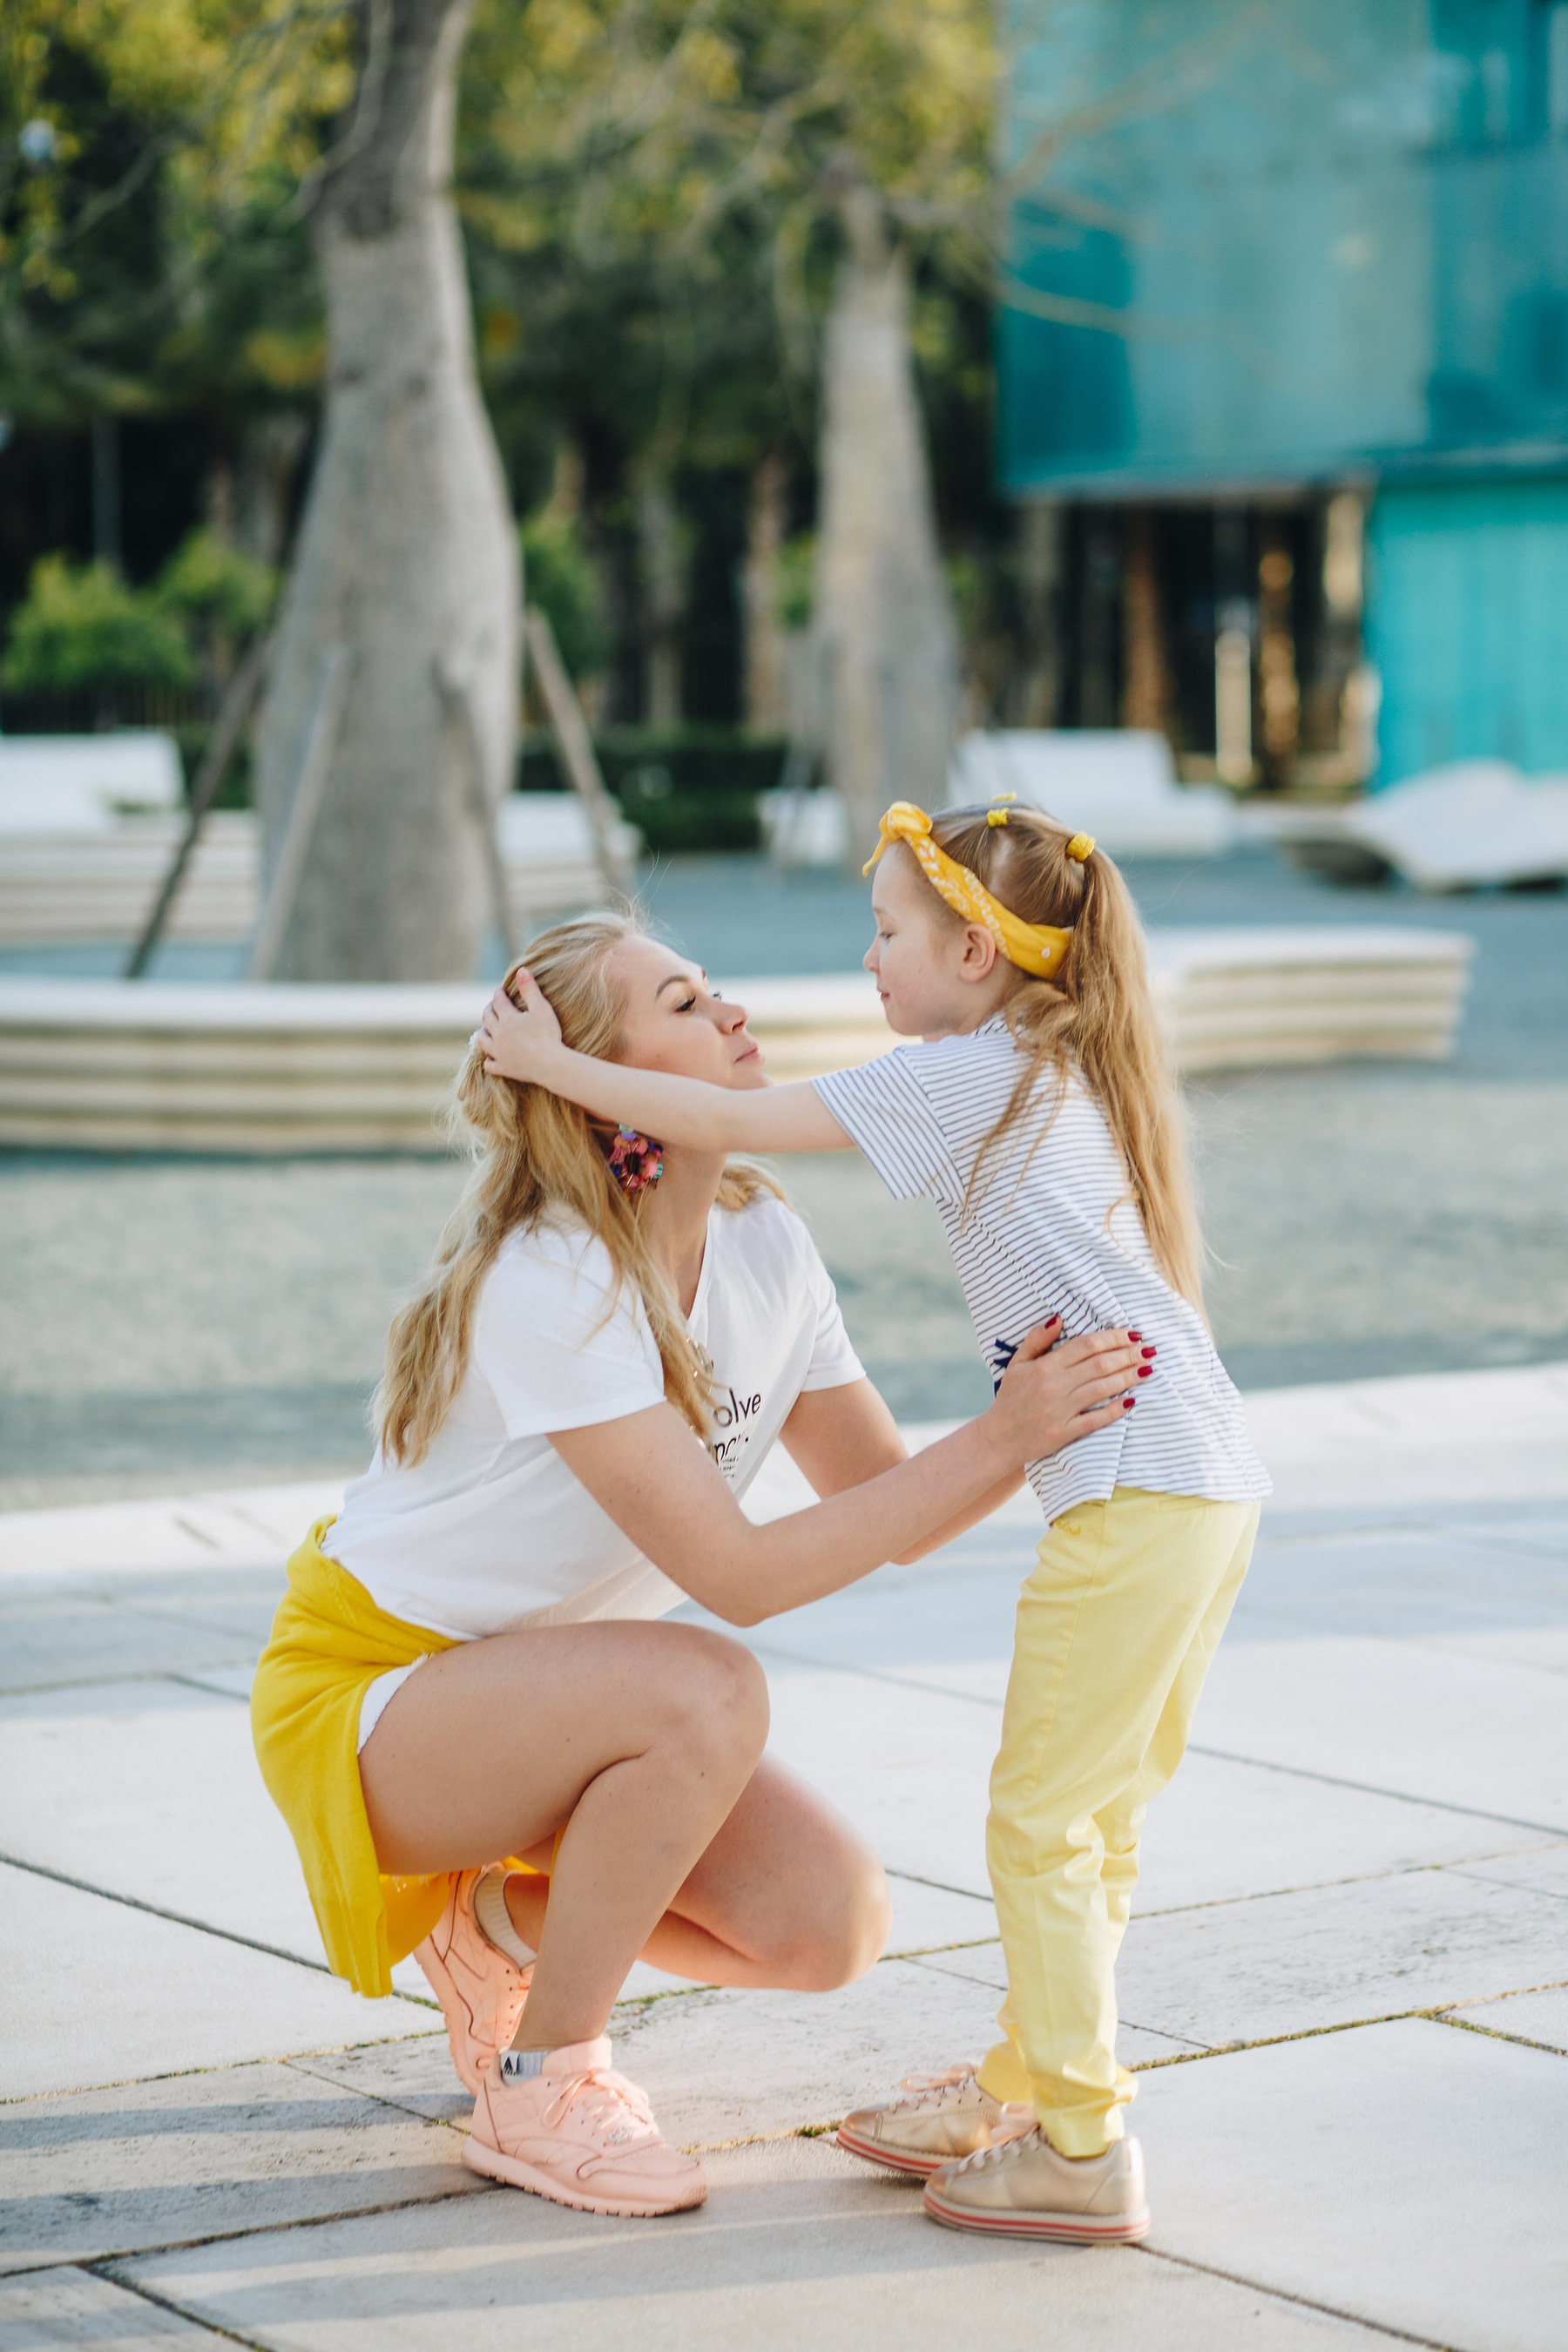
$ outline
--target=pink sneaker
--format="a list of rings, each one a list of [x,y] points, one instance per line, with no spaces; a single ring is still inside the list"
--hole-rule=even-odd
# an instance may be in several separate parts
[[[603,2037],[550,2051],[539,2074],[508,2080],[503,2056],[495,2061],[479,2088],[470,2136],[464,2146],[463,2160],[474,2171],[571,2207],[615,2216],[653,2216],[689,2209],[705,2202],[708,2186],[700,2166],[664,2142],[642,2091],[610,2067],[610,2039]]]
[[[469,2093],[477,2095],[494,2057],[511,2043],[523,2009],[531,1972],[499,1948],[481,1928],[474,1908],[482,1881],[492,1877],[504,1886],[504,1872],[474,1870],[456,1874],[449,1900],[436,1928],[416,1947],[414,1955],[440,2002],[446,2018],[452,2057],[458,2076]],[[518,1951],[527,1950],[519,1938]]]

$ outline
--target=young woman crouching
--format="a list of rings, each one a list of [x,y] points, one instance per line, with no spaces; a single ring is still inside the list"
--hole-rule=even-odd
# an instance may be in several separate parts
[[[739,1642],[662,1617],[689,1595],[727,1622],[747,1627],[945,1542],[1016,1491],[1026,1464],[1111,1421],[1139,1360],[1121,1331],[1053,1347],[1049,1325],[1022,1346],[990,1410],[912,1460],[847,1342],[830,1280],[801,1223],[760,1170],[616,1133],[546,1091],[484,1076],[482,1038],[465,1056],[454,1104],[476,1165],[422,1291],[392,1325],[373,1465],[300,1549],[253,1690],[253,1726],[263,1774],[295,1837],[331,1966],[367,1996],[386,1995],[393,1964],[413,1950],[444,2006],[457,2069],[477,2101],[466,2160],[481,2173],[597,2212],[659,2214],[703,2200],[701,2168],[662,2139],[643,2095],[611,2066],[608,2013],[636,1958],[702,1983],[827,1990],[862,1974],[883,1948],[889,1911],[877,1858],[809,1785],[764,1752],[769,1705],[762,1668]],[[531,944],[526,960],[574,1045],[591,1054],[742,1088],[769,1084],[741,1006],[720,1001],[700,971],[616,917],[562,924]],[[738,1500],[779,1437],[824,1501],[764,1527],[747,1520]]]

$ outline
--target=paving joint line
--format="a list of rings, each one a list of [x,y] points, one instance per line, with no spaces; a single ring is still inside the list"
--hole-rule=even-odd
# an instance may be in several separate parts
[[[422,2124],[441,2129],[464,2131],[466,2127],[452,2118],[426,2114],[382,2090],[372,2089],[356,2084],[345,2084],[333,2074],[314,2071],[307,2062],[311,2053],[298,2053],[274,2062],[299,2072],[309,2081],[328,2086],[351,2098],[363,2098],[394,2113],[405,2115]]]
[[[1560,1900],[1568,1899],[1552,1890],[1516,1889],[1511,1881],[1485,1878],[1475,1863],[1510,1858],[1506,1854],[1499,1856],[1462,1857],[1456,1861],[1398,1864],[1384,1870],[1351,1874],[1344,1877],[1210,1898],[1187,1904],[1137,1909],[1134,1920],[1152,1920],[1359,1885],[1372,1885],[1409,1875],[1451,1874],[1473,1878],[1477,1883],[1519,1892],[1542,1891]],[[881,1959],[919,1958],[928,1953],[972,1948],[1000,1940],[999,1935],[881,1954]],[[887,1875],[984,1903],[992,1899],[883,1865]],[[1568,1842],[1562,1833],[1549,1835],[1544,1845],[1510,1851],[1524,1854],[1552,1852]]]
[[[0,1852],[0,1866],[9,1867],[231,1943],[331,1978],[332,1973],[325,1960],[316,1960],[236,1931],[99,1885],[46,1865]],[[390,1998],[438,2011],[439,2003],[419,1995],[403,1992],[395,1988]]]
[[[1527,1830],[1554,1840],[1568,1839],[1568,1824],[1548,1824],[1510,1816],[1436,1797],[1426,1797],[1268,1759],[1221,1750],[1190,1742],[1187,1753],[1238,1764],[1422,1807],[1426,1810],[1450,1812],[1505,1826]]]
[[[468,2176],[476,2184],[471,2188],[465,2183],[422,2197],[410,2197],[318,2215],[301,2215],[274,2221],[253,2222],[242,2227],[205,2232],[149,2246],[125,2248],[77,2258],[74,2266],[113,2276],[110,2266],[154,2260],[175,2253],[259,2237],[334,2226],[342,2222],[421,2210],[466,2197],[484,2195],[502,2186]],[[0,2274],[16,2276],[45,2267],[65,2267],[62,2262],[45,2266],[37,2264]],[[259,2352],[275,2352],[275,2347],[262,2346]],[[114,2284],[131,2284],[115,2277]]]
[[[247,2352],[274,2352],[264,2339],[254,2337],[203,2317],[169,2296],[157,2294],[135,2279],[119,2275],[109,2267],[107,2262],[76,2264],[89,2274],[99,2276],[121,2291],[129,2293],[153,2307],[169,2313],[220,2339],[247,2347]]]
[[[1186,1753],[1298,1778],[1436,1811],[1488,1821],[1499,1825],[1526,1829],[1550,1838],[1568,1838],[1568,1826],[1519,1819],[1436,1797],[1422,1796],[1258,1757],[1246,1756],[1190,1741]],[[846,1665],[835,1661],[813,1658],[760,1643],[753,1645],[759,1654],[812,1671],[873,1680],[903,1691],[914,1690],[942,1698],[977,1706],[1000,1714],[1002,1701],[862,1665]]]
[[[1249,2292],[1261,2293],[1270,2298],[1312,2311],[1421,2348],[1421,2352],[1466,2352],[1466,2348],[1447,2340],[1430,2338],[1384,2321],[1281,2287],[1268,2285],[1242,2274],[1143,2242],[1131,2246],[1128,2251],[1147,2258],[1236,2284]]]
[[[1469,2004],[1462,1995],[1454,2000],[1436,2004],[1349,2019],[1257,2038],[1199,2047],[1189,2052],[1148,2061],[1128,2071],[1139,2073],[1194,2063],[1201,2059],[1231,2056],[1340,2033],[1366,2030],[1387,2023],[1415,2020],[1479,2031],[1497,2040],[1517,2040],[1493,2029],[1468,2027],[1468,2021],[1451,2013]],[[1518,1997],[1514,1992],[1480,1997],[1489,2000]],[[1140,2030],[1162,2033],[1167,2030],[1146,2026]],[[1560,2055],[1551,2044],[1536,2045]],[[1521,1988],[1521,1991],[1556,1988]]]

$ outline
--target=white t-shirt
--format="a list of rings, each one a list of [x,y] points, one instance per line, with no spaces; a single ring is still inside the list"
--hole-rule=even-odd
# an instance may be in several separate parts
[[[965,1197],[982,1145],[1005,1111],[1019,1073],[1019,1050],[999,1015],[971,1034],[901,1047],[870,1064],[816,1080],[820,1097],[898,1198],[930,1197],[938,1206],[984,1356],[996,1381],[1028,1329],[1060,1313],[1064,1338],[1118,1326],[1137,1329],[1158,1349],[1153,1377],[1135,1383],[1136,1406],[1110,1426],[1028,1467],[1028,1478],[1049,1522],[1082,1500],[1109,1498],[1116,1485],[1222,1501],[1262,1498],[1271,1484],[1248,1439],[1242,1404],[1197,1310],[1169,1286],[1155,1264],[1112,1136],[1098,1103],[1079,1077],[1070,1076],[1058,1114],[1044,1131],[1026,1114],[991,1156],[966,1216]]]
[[[468,1364],[453,1407],[423,1460],[404,1467],[377,1454],[366,1475],[353,1483],[323,1547],[391,1614],[457,1640],[526,1625],[662,1615],[685,1597],[616,1526],[563,1462],[547,1433],[589,1426],[642,1411],[664,1399],[662,1365],[640,1296],[631,1284],[617,1286],[607,1250],[584,1229],[552,1223],[509,1234],[484,1282],[476,1310]],[[715,1424],[709,1450],[738,1495],[745,1492],[801,1392],[843,1385],[865,1377],[845,1330],[831,1280],[800,1219],[767,1193],[737,1213],[713,1209],[689,1329],[715,1367]]]

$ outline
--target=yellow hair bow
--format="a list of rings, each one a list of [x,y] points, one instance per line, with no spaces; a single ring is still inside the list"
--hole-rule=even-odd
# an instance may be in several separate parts
[[[971,869],[950,857],[931,837],[932,819],[914,803],[897,802],[881,816],[878,846],[862,869],[868,875],[885,850],[899,840],[910,847],[927,879],[949,906],[967,921],[980,924],[993,937],[1001,953],[1017,968],[1043,980],[1053,977],[1064,959],[1073,933],[1067,929],[1026,923],[992,896]]]

